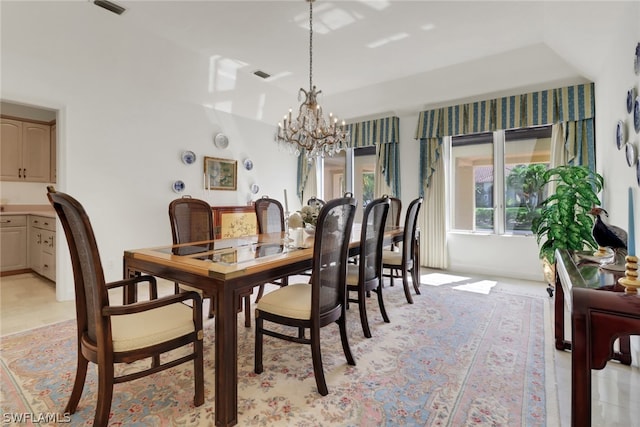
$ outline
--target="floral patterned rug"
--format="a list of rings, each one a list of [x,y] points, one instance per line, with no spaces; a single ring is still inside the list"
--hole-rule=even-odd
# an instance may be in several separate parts
[[[447,284],[437,287],[423,285],[413,305],[407,304],[401,286],[385,287],[385,299],[391,323],[383,323],[375,298],[371,298],[368,311],[373,338],[364,339],[360,325],[357,306],[352,304],[349,311],[350,343],[358,366],[348,366],[342,353],[337,326],[329,326],[322,329],[323,362],[330,395],[323,397],[317,393],[308,346],[265,337],[263,374],[253,374],[253,329],[243,327],[243,316],[238,316],[239,344],[238,426],[286,425],[295,426],[477,426],[541,426],[554,424],[556,420],[546,410],[551,397],[545,382],[555,382],[554,373],[545,371],[545,334],[544,296],[533,297],[493,291],[488,294],[461,291]],[[4,424],[28,414],[22,421],[54,421],[51,415],[62,412],[70,393],[75,373],[75,323],[70,321],[3,337],[0,360],[1,410]],[[158,374],[115,386],[110,425],[143,426],[214,425],[214,319],[205,321],[205,405],[193,407],[192,364],[185,364]],[[97,382],[95,365],[90,364],[90,370],[78,411],[69,418],[72,425],[91,425],[95,409]],[[120,369],[133,370],[136,363]]]

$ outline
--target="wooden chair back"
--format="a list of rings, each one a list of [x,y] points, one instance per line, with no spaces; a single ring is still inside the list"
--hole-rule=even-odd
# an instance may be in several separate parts
[[[387,217],[386,224],[387,227],[396,227],[400,226],[400,222],[402,209],[402,201],[398,198],[392,197],[388,197],[390,204],[389,213]]]
[[[346,273],[348,250],[351,232],[356,210],[356,200],[352,198],[339,198],[327,202],[320,211],[316,225],[311,283],[312,287],[312,297],[311,322],[323,325],[336,320],[343,315],[346,308]]]
[[[316,198],[317,197],[313,196],[309,199],[308,198],[307,204],[308,206],[312,206],[320,208],[322,208],[326,203],[324,200]]]
[[[285,231],[284,212],[282,204],[278,200],[270,198],[267,196],[263,196],[262,198],[255,201],[255,209],[259,234],[277,232]]]
[[[416,235],[417,221],[418,215],[423,199],[420,197],[411,202],[407,210],[405,220],[403,242],[402,249],[403,265],[405,265],[407,269],[410,269],[413,262],[414,252],[414,243]]]
[[[94,233],[88,216],[82,205],[73,197],[61,192],[57,192],[49,186],[47,196],[62,224],[69,247],[74,278],[75,300],[78,336],[85,336],[102,348],[107,348],[106,352],[112,351],[110,324],[102,313],[102,308],[109,305],[109,301],[103,269]]]
[[[173,244],[179,244],[193,242],[212,241],[214,238],[214,225],[211,207],[206,201],[188,197],[183,197],[172,201],[169,205],[169,215],[173,240]],[[174,252],[178,255],[188,254],[189,250],[188,246],[180,248],[174,248]],[[207,250],[213,250],[213,242],[205,244],[191,245],[202,247]]]
[[[383,245],[385,226],[390,206],[390,198],[380,198],[372,201],[368,204],[364,212],[360,240],[359,275],[361,283],[377,281],[382,277],[382,261]]]

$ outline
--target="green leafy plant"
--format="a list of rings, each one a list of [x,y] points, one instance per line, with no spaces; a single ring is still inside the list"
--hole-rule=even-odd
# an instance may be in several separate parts
[[[532,230],[537,237],[537,241],[540,248],[539,257],[553,265],[555,261],[555,249],[583,250],[587,247],[595,249],[597,245],[592,235],[593,219],[587,212],[595,205],[601,205],[597,194],[603,189],[603,177],[584,166],[560,166],[548,170],[543,175],[543,184],[556,183],[555,193],[546,198],[541,204],[540,216],[533,219]]]

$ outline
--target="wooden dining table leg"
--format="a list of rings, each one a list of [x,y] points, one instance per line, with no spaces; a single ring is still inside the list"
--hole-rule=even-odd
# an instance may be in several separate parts
[[[218,291],[215,300],[216,305],[215,338],[215,426],[232,426],[237,424],[237,320],[236,307],[239,295],[229,284],[229,282],[217,287]]]

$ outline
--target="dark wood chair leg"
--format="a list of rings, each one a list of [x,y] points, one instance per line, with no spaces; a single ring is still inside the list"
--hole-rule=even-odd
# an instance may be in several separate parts
[[[258,303],[259,301],[262,297],[264,293],[264,289],[265,285],[263,284],[262,283],[259,287],[259,288],[255,302]]]
[[[215,304],[214,297],[212,296],[207,299],[209,299],[209,303],[208,318],[210,319],[214,317],[215,309]]]
[[[403,268],[402,274],[402,278],[405,295],[408,302],[408,303],[413,304],[413,300],[411,294],[408,281],[408,272],[407,270]]]
[[[203,346],[203,340],[199,339],[194,342],[194,351],[196,355],[194,362],[194,377],[195,383],[194,404],[197,408],[197,406],[201,406],[204,402],[204,369]]]
[[[345,356],[349,365],[354,366],[356,365],[355,358],[354,358],[349,345],[347,332],[346,327],[346,321],[345,317],[337,321],[339,327],[342,345]]]
[[[263,335],[262,331],[263,325],[263,319],[257,315],[255,317],[255,334],[254,357],[254,373],[259,374],[263,372]]]
[[[382,283],[380,283],[378,287],[374,291],[377,295],[378,302],[383,319],[385,323],[390,323],[390,320],[386,311],[386,310],[383,299],[382,292]]]
[[[360,318],[363,331],[365,338],[371,338],[372,336],[369,326],[368,321],[366,310],[366,304],[365,297],[366,293],[359,289],[358,294],[359,294],[358,299],[358,303],[360,314]]]
[[[244,323],[245,327],[251,327],[251,315],[250,304],[251,306],[250,296],[245,296],[244,299],[244,307],[245,321]]]
[[[93,425],[94,427],[99,426],[106,427],[108,423],[113,393],[114,379],[114,368],[113,363],[110,361],[102,364],[98,364],[98,395],[95,416]]]
[[[83,357],[81,351],[78,351],[77,364],[76,375],[71,395],[67,404],[64,410],[65,413],[69,413],[71,414],[75,413],[78,404],[81,397],[86,377],[88,365],[88,360]]]
[[[319,331],[314,331],[312,327],[310,332],[311,338],[312,362],[313,362],[314,374],[317,386],[319,392],[322,396],[326,396],[328,394],[328,390],[326,382],[324,375],[321,352]]]

